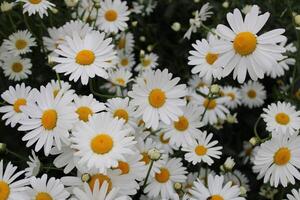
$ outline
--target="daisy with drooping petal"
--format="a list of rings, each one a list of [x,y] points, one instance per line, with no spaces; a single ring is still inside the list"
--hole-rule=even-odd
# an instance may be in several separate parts
[[[36,46],[36,43],[34,38],[33,38],[31,33],[27,30],[21,31],[20,30],[10,35],[9,38],[4,40],[3,44],[8,53],[16,55],[22,55],[31,52],[31,47]]]
[[[219,143],[218,142],[217,140],[211,140],[213,136],[213,133],[207,134],[207,132],[205,131],[196,136],[194,140],[183,146],[182,151],[185,151],[185,158],[188,162],[192,162],[193,165],[196,165],[198,163],[204,162],[208,164],[209,166],[213,164],[214,162],[215,161],[211,158],[218,159],[219,159],[222,153],[221,150],[222,150],[222,146],[215,146]]]
[[[210,174],[209,173],[207,180],[207,186],[198,179],[198,180],[194,182],[194,186],[189,191],[192,197],[191,200],[208,200],[206,199],[215,200],[245,200],[245,198],[244,197],[240,197],[240,190],[238,186],[236,185],[232,186],[232,182],[228,182],[224,185],[224,178],[225,177],[216,175],[214,176]]]
[[[241,95],[239,89],[235,87],[230,86],[226,86],[222,88],[221,91],[224,96],[228,96],[229,98],[229,100],[225,102],[224,101],[225,106],[231,109],[234,109],[238,107],[241,103]]]
[[[17,129],[20,131],[26,131],[27,133],[23,136],[22,140],[27,142],[27,147],[31,146],[36,142],[35,148],[36,153],[43,148],[47,157],[53,145],[57,146],[57,148],[61,149],[61,142],[68,144],[69,142],[69,130],[73,128],[73,126],[76,121],[77,117],[74,106],[72,103],[74,96],[73,91],[69,91],[64,94],[60,91],[55,97],[52,89],[49,84],[45,87],[41,85],[40,91],[36,98],[36,104],[31,104],[25,107],[21,108],[24,113],[30,117],[27,119],[22,119],[20,122],[21,126]]]
[[[263,109],[264,113],[261,115],[267,125],[266,129],[271,132],[275,136],[278,132],[283,133],[287,133],[294,134],[298,132],[300,128],[300,111],[296,111],[296,108],[288,102],[289,103],[283,102],[277,102],[277,104],[273,103],[266,108]]]
[[[276,44],[283,41],[286,39],[282,34],[286,31],[283,29],[276,29],[265,33],[259,36],[256,35],[262,28],[271,14],[267,13],[260,15],[259,16],[259,6],[253,5],[249,13],[246,15],[244,20],[239,10],[235,9],[233,13],[227,13],[227,20],[231,28],[231,29],[223,25],[218,25],[216,31],[223,41],[213,49],[220,54],[220,55],[215,65],[224,65],[223,77],[228,76],[233,70],[233,78],[238,80],[239,83],[243,83],[246,79],[246,75],[249,74],[251,79],[255,81],[263,78],[265,73],[275,64],[280,60],[284,58],[282,54],[286,49],[280,46]]]
[[[26,162],[28,166],[24,171],[26,172],[25,175],[25,177],[29,177],[36,176],[39,174],[41,167],[41,163],[39,159],[36,155],[34,151],[33,150],[31,151],[32,155],[33,156],[29,156],[29,161]]]
[[[31,69],[32,65],[30,59],[26,58],[22,58],[19,56],[14,56],[12,55],[3,60],[5,61],[4,62],[2,66],[3,70],[5,76],[9,78],[9,80],[20,81],[20,80],[27,79],[30,74],[31,76]]]
[[[129,16],[128,18],[129,13],[126,1],[116,0],[105,0],[100,3],[99,15],[97,19],[97,24],[100,30],[102,30],[108,33],[116,33],[119,31],[124,31],[127,26],[129,25],[125,22],[129,20]]]
[[[23,13],[25,13],[27,12],[29,16],[33,15],[37,13],[38,13],[41,18],[43,18],[44,14],[45,16],[49,16],[48,15],[47,9],[52,9],[56,5],[52,3],[47,0],[17,0],[17,2],[24,2],[25,4],[23,6]]]
[[[300,198],[300,190],[292,189],[291,193],[293,194],[287,194],[287,199],[290,200],[299,200]]]
[[[265,178],[262,180],[266,183],[269,182],[271,186],[277,187],[280,183],[283,187],[287,187],[288,183],[295,184],[295,179],[300,180],[300,171],[299,173],[300,165],[300,157],[299,159],[300,148],[299,144],[300,140],[300,136],[295,135],[288,135],[281,134],[277,137],[273,137],[269,140],[261,144],[254,158],[254,162],[253,171],[258,173],[258,179]]]
[[[53,61],[57,62],[58,64],[54,66],[54,70],[58,73],[63,73],[66,75],[70,75],[69,79],[76,81],[80,78],[83,85],[87,85],[89,78],[93,78],[97,75],[106,79],[109,77],[107,70],[113,67],[111,62],[115,57],[115,53],[111,44],[112,39],[110,38],[105,39],[105,34],[94,31],[86,34],[85,38],[81,38],[77,32],[73,32],[73,37],[66,37],[66,42],[61,44],[55,51],[60,57],[54,57]]]
[[[116,48],[117,46],[118,51],[121,51],[127,54],[131,54],[133,50],[134,44],[134,37],[132,33],[129,32],[125,33],[127,32],[122,32],[119,37],[117,43]]]
[[[248,107],[251,108],[259,107],[263,105],[266,98],[266,92],[265,88],[261,83],[249,80],[248,82],[243,84],[240,91],[241,93],[241,102]]]
[[[124,126],[124,121],[113,118],[109,113],[100,113],[91,117],[87,123],[79,122],[78,126],[74,128],[72,142],[74,143],[70,146],[78,151],[74,154],[80,158],[78,162],[80,164],[86,164],[88,169],[95,168],[101,173],[105,173],[108,168],[118,166],[118,160],[126,161],[125,155],[129,155],[134,153],[132,149],[131,149],[135,143],[135,141],[133,141],[133,137],[129,137],[130,129]]]
[[[18,84],[14,87],[10,86],[9,89],[2,93],[1,96],[2,99],[10,105],[1,106],[0,109],[0,113],[6,113],[2,116],[2,120],[6,120],[5,125],[11,125],[11,127],[15,127],[15,125],[24,119],[26,119],[29,117],[22,111],[21,107],[27,107],[29,103],[30,104],[35,102],[38,91],[35,89],[31,89],[30,85],[26,87],[24,83],[20,84],[22,85]]]
[[[43,42],[48,51],[50,51],[52,54],[49,55],[55,55],[54,50],[56,50],[58,46],[64,42],[65,34],[66,34],[62,26],[58,28],[52,27],[47,29],[49,36],[49,37],[44,36],[43,38]]]
[[[177,121],[183,113],[180,107],[186,105],[186,101],[184,99],[180,99],[186,95],[186,85],[182,84],[178,85],[177,84],[181,78],[172,78],[172,74],[166,69],[162,71],[157,70],[153,73],[148,73],[146,76],[146,81],[139,79],[137,80],[137,84],[133,85],[133,90],[128,93],[129,97],[133,98],[131,102],[135,106],[137,106],[136,117],[143,116],[143,120],[147,128],[157,129],[160,121],[164,122],[165,124],[169,124],[173,121]]]
[[[55,97],[57,96],[59,92],[63,94],[62,95],[66,93],[67,91],[74,91],[72,90],[71,90],[71,89],[71,85],[67,82],[60,80],[62,81],[54,80],[50,80],[52,81],[48,83],[46,87],[50,87],[53,92],[53,96]]]
[[[234,184],[232,185],[236,185],[240,187],[242,186],[243,187],[248,191],[250,190],[249,181],[249,180],[246,175],[241,172],[238,170],[234,170],[234,171],[226,173],[224,176],[225,183],[230,181]]]
[[[122,53],[119,52],[118,55],[118,61],[119,59],[118,66],[119,68],[123,68],[129,71],[130,71],[133,66],[135,65],[134,54]]]
[[[158,56],[156,54],[152,53],[148,54],[146,54],[142,59],[141,57],[141,62],[138,64],[134,70],[139,72],[141,71],[153,69],[158,65],[157,59],[158,61]]]

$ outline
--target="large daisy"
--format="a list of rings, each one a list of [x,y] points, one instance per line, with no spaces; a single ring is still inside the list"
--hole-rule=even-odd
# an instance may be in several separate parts
[[[30,59],[26,58],[22,58],[19,56],[14,56],[12,55],[3,60],[5,61],[4,62],[2,66],[4,74],[7,77],[11,80],[18,81],[25,79],[27,79],[32,72],[31,71],[32,64],[31,63]]]
[[[37,13],[38,13],[41,18],[43,18],[44,14],[45,16],[49,16],[48,15],[47,9],[50,9],[56,6],[52,3],[47,0],[17,0],[17,2],[24,2],[25,4],[23,6],[23,13],[25,13],[27,12],[29,16],[33,15]]]

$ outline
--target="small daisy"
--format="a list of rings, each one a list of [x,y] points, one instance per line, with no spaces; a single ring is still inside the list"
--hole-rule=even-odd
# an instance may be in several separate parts
[[[19,56],[15,56],[13,55],[4,60],[4,62],[2,66],[4,73],[5,76],[9,78],[9,80],[19,81],[22,80],[27,79],[30,74],[31,76],[31,69],[32,65],[30,59],[26,58],[22,58]]]
[[[93,29],[89,24],[77,19],[76,21],[72,20],[73,21],[68,22],[62,26],[62,27],[64,31],[65,36],[73,37],[73,32],[77,32],[81,39],[85,38],[85,36],[89,33],[91,33]]]
[[[155,136],[150,135],[152,136],[149,137],[153,138],[154,141],[160,145],[160,148],[165,152],[163,153],[172,154],[174,153],[172,146],[170,144],[170,140],[169,138],[165,138],[165,133],[161,131],[157,132]],[[173,149],[177,149],[176,147]]]
[[[121,87],[126,87],[129,82],[131,81],[132,73],[129,71],[125,69],[119,69],[115,71],[110,74],[110,81],[114,84]]]
[[[208,200],[206,199],[215,200],[245,200],[245,198],[244,197],[240,197],[240,190],[238,186],[236,185],[232,186],[232,182],[228,182],[224,185],[224,178],[225,177],[216,175],[216,176],[209,174],[207,180],[207,186],[198,179],[198,180],[194,182],[194,184],[193,188],[189,190],[190,193],[192,197],[191,200]]]
[[[241,12],[236,8],[233,13],[227,13],[227,20],[232,30],[226,26],[222,25],[218,25],[216,31],[223,41],[213,49],[221,54],[215,64],[224,66],[223,77],[228,76],[233,70],[233,78],[238,80],[239,83],[243,83],[246,79],[247,71],[252,80],[262,79],[264,75],[277,61],[282,59],[284,51],[286,49],[276,44],[285,40],[285,36],[281,35],[286,31],[283,29],[275,29],[258,36],[256,35],[262,28],[270,16],[270,13],[266,13],[262,15],[259,15],[259,6],[254,5],[246,16],[244,21]]]
[[[159,172],[156,172],[149,182],[149,184],[145,187],[144,191],[149,197],[153,198],[170,199],[174,199],[179,198],[178,195],[173,187],[174,183],[184,183],[186,179],[186,175],[185,174],[187,173],[186,169],[183,165],[180,158],[173,158],[169,160],[161,167]]]
[[[142,58],[141,59],[140,63],[136,66],[135,71],[142,71],[151,69],[155,69],[158,64],[158,56],[156,54],[152,53],[148,54],[147,54]]]
[[[32,156],[29,156],[29,160],[31,161],[27,161],[27,163],[28,167],[23,171],[27,172],[25,173],[25,177],[29,177],[36,176],[38,175],[41,169],[41,163],[39,159],[36,155],[34,151],[32,149],[31,154],[32,152]]]
[[[166,69],[162,71],[157,70],[153,73],[149,73],[146,77],[146,81],[139,79],[135,85],[133,85],[133,90],[128,93],[129,97],[133,98],[131,102],[135,106],[137,106],[136,117],[143,116],[143,120],[147,128],[152,127],[154,130],[158,128],[159,122],[160,120],[166,124],[170,124],[171,120],[176,122],[183,113],[180,107],[186,105],[186,101],[182,98],[187,94],[186,89],[186,85],[182,84],[176,85],[180,80],[180,78],[176,78],[172,79],[172,74]]]
[[[300,198],[300,190],[292,189],[291,193],[293,194],[287,194],[287,199],[290,200],[299,200]]]
[[[30,184],[32,188],[28,189],[28,192],[27,192],[30,197],[30,199],[41,200],[55,200],[66,199],[71,195],[65,190],[64,186],[59,179],[54,179],[56,178],[52,177],[48,180],[47,174],[45,174],[40,178],[32,177],[30,180]]]
[[[263,105],[266,98],[266,92],[265,88],[261,83],[249,80],[248,82],[243,84],[241,87],[240,94],[241,92],[241,102],[248,107],[251,108],[259,107]]]
[[[224,102],[225,106],[231,109],[234,109],[238,107],[241,103],[241,95],[239,89],[235,87],[230,86],[226,86],[222,88],[222,94],[225,96],[231,97],[229,99],[229,101]]]
[[[24,198],[24,193],[27,189],[26,185],[28,184],[28,179],[21,179],[16,181],[16,179],[22,175],[25,171],[21,171],[17,172],[16,173],[17,167],[13,166],[10,162],[7,165],[5,169],[4,170],[3,161],[2,159],[0,162],[0,199],[3,200],[19,200]]]
[[[198,75],[191,75],[193,76],[189,79],[188,84],[191,88],[195,90],[198,89],[202,88],[203,87],[209,87],[211,84],[211,82],[209,82],[205,81],[202,77],[201,79]]]
[[[66,75],[70,75],[69,79],[76,81],[80,78],[83,85],[87,84],[90,78],[94,78],[96,75],[108,79],[108,74],[107,70],[112,67],[111,60],[115,58],[115,53],[113,50],[113,46],[110,44],[112,40],[111,38],[105,39],[105,34],[94,31],[87,34],[84,38],[80,38],[79,34],[77,32],[73,32],[73,37],[66,37],[66,42],[58,46],[58,49],[54,50],[61,57],[54,57],[53,60],[58,63],[53,69],[58,73],[63,73]]]
[[[49,36],[49,37],[44,36],[43,38],[43,42],[48,51],[52,52],[52,53],[51,55],[56,55],[54,54],[53,54],[53,51],[57,49],[58,46],[64,42],[65,34],[66,34],[62,26],[58,28],[52,27],[47,29]]]
[[[104,31],[107,33],[116,33],[119,31],[124,31],[127,27],[129,25],[125,22],[129,20],[129,16],[128,18],[129,13],[128,8],[126,4],[126,1],[116,0],[105,0],[100,3],[99,17],[98,15],[97,24],[99,28],[99,29]]]
[[[253,160],[254,156],[254,148],[255,148],[250,142],[246,141],[244,141],[243,144],[243,150],[240,154],[239,152],[239,157],[243,159],[243,163],[244,165],[248,163],[249,159],[250,161]]]
[[[295,184],[295,179],[300,180],[300,171],[299,173],[300,165],[300,158],[299,160],[300,146],[299,148],[300,137],[295,134],[291,136],[289,135],[281,135],[277,137],[272,137],[272,139],[265,142],[260,146],[256,154],[255,154],[253,170],[254,172],[258,173],[258,179],[264,178],[264,183],[269,182],[271,186],[277,187],[280,183],[283,187],[287,187],[288,183]]]
[[[10,35],[8,39],[5,39],[3,44],[8,53],[16,55],[22,55],[28,53],[32,51],[30,48],[37,45],[36,44],[35,39],[33,38],[31,33],[27,30],[21,31],[20,30]]]
[[[43,18],[44,14],[45,16],[49,16],[48,15],[47,9],[51,9],[55,7],[55,4],[52,3],[46,0],[17,0],[17,2],[24,2],[25,4],[23,6],[23,13],[25,13],[27,12],[29,16],[33,15],[37,13],[38,13],[41,18]]]
[[[224,175],[224,179],[226,183],[227,182],[231,181],[234,184],[232,185],[236,185],[240,187],[242,186],[243,187],[248,191],[250,190],[249,181],[249,180],[246,175],[245,175],[238,170],[234,170],[233,172],[229,172]]]
[[[134,65],[135,65],[134,54],[123,53],[119,52],[118,55],[118,67],[121,68],[127,69],[129,72]]]
[[[186,145],[183,146],[182,151],[185,151],[185,158],[188,162],[192,162],[193,165],[196,165],[198,163],[204,162],[208,164],[209,166],[213,164],[214,162],[215,161],[211,158],[219,159],[222,153],[221,150],[222,150],[222,146],[216,146],[219,142],[216,140],[211,141],[213,135],[212,133],[208,134],[205,130],[204,132],[196,136],[195,139]]]
[[[72,90],[71,89],[71,85],[67,82],[60,80],[62,81],[54,80],[50,80],[52,81],[48,83],[46,87],[51,87],[52,92],[53,90],[53,95],[55,98],[58,94],[59,93],[65,94],[68,91],[74,91]]]
[[[133,52],[134,44],[134,37],[132,33],[129,32],[125,33],[127,32],[122,32],[119,37],[117,42],[116,46],[118,50],[123,52],[127,54],[131,54]]]
[[[0,113],[6,113],[2,116],[2,120],[6,120],[5,125],[11,125],[11,127],[15,127],[17,123],[21,123],[19,122],[23,120],[28,118],[21,108],[26,107],[30,104],[34,103],[35,102],[38,91],[35,89],[31,89],[30,85],[26,87],[24,83],[20,84],[22,85],[17,84],[14,89],[14,87],[10,86],[9,89],[2,93],[1,96],[2,99],[9,104],[4,106],[0,107]]]
[[[106,113],[100,113],[91,117],[87,123],[80,122],[73,132],[73,136],[72,140],[74,145],[70,146],[78,151],[74,155],[80,157],[79,164],[86,164],[88,169],[95,168],[101,173],[105,173],[108,168],[118,166],[118,160],[126,161],[125,156],[126,155],[135,153],[130,148],[136,143],[133,141],[133,137],[129,137],[130,129],[126,128],[123,120],[114,119],[110,114]]]
[[[73,91],[69,91],[64,94],[60,91],[55,98],[53,92],[53,91],[49,84],[45,87],[41,85],[40,91],[36,98],[36,104],[31,104],[20,109],[31,118],[21,120],[20,122],[21,126],[17,129],[20,131],[26,131],[27,133],[23,136],[22,140],[27,142],[27,147],[31,146],[36,142],[35,148],[36,153],[44,147],[44,152],[47,157],[51,149],[54,144],[61,150],[61,142],[68,144],[69,133],[68,130],[72,129],[77,117],[72,101],[74,97]]]

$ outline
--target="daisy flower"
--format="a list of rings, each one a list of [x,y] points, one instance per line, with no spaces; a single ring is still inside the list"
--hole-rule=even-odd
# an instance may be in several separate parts
[[[96,20],[97,13],[96,4],[98,3],[99,5],[99,1],[97,2],[91,1],[93,0],[81,0],[76,2],[79,3],[78,8],[78,16],[82,16],[83,21],[87,22],[91,22],[95,20]]]
[[[165,138],[165,133],[161,131],[159,132],[157,132],[155,136],[150,136],[154,141],[160,145],[160,148],[165,152],[163,153],[173,154],[174,152],[172,146],[170,144],[170,138]],[[177,149],[175,146],[174,149]]]
[[[184,183],[186,179],[186,175],[185,174],[187,173],[186,169],[183,165],[180,158],[173,158],[169,160],[161,167],[159,172],[156,172],[149,182],[149,184],[145,187],[144,192],[148,194],[146,195],[152,198],[156,198],[158,197],[162,199],[174,199],[179,198],[178,195],[173,187],[174,183]]]
[[[119,69],[115,71],[110,74],[110,80],[112,83],[121,87],[126,87],[129,82],[131,81],[132,73],[129,71],[125,69]]]
[[[31,47],[36,46],[35,38],[33,38],[31,33],[27,30],[21,31],[20,30],[10,35],[8,39],[5,39],[3,44],[8,53],[16,55],[22,55],[31,52]]]
[[[62,26],[58,28],[52,27],[47,29],[49,36],[43,36],[43,43],[44,43],[47,50],[51,52],[50,56],[51,55],[55,55],[54,50],[56,50],[58,46],[64,42],[65,34],[66,34]]]
[[[196,136],[194,140],[183,146],[182,151],[185,151],[185,158],[188,162],[192,162],[193,165],[196,165],[198,163],[204,162],[208,164],[209,166],[213,164],[214,162],[215,161],[211,158],[219,159],[222,153],[221,150],[222,150],[222,146],[215,146],[219,143],[218,142],[217,140],[211,140],[213,136],[213,133],[207,134],[207,132],[205,131]]]
[[[79,164],[86,164],[88,169],[95,168],[101,173],[105,173],[108,168],[113,167],[117,167],[119,160],[125,161],[125,155],[132,154],[135,152],[131,149],[135,143],[135,141],[133,141],[133,137],[129,137],[130,129],[124,126],[124,121],[113,118],[109,113],[100,113],[91,117],[90,117],[88,123],[80,122],[73,132],[73,137],[72,139],[73,143],[71,147],[77,150],[75,156],[80,157]]]
[[[7,105],[1,106],[0,109],[0,113],[6,113],[2,116],[2,120],[6,120],[5,125],[11,125],[11,127],[15,127],[17,123],[21,123],[19,122],[23,120],[28,118],[21,108],[26,107],[30,104],[35,102],[38,91],[35,89],[33,89],[29,86],[26,87],[24,83],[20,84],[22,85],[18,84],[14,87],[10,86],[8,90],[7,90],[1,94],[1,98],[6,102],[9,104]]]
[[[229,172],[224,175],[224,179],[226,183],[227,182],[231,181],[234,184],[232,185],[236,185],[240,187],[244,187],[247,191],[250,191],[249,180],[246,175],[245,175],[238,170],[234,170],[233,172]]]
[[[193,188],[189,190],[190,193],[192,197],[191,200],[204,200],[208,199],[213,200],[245,200],[245,198],[244,197],[240,197],[240,190],[238,186],[236,185],[232,186],[232,182],[228,182],[224,185],[224,178],[225,177],[216,175],[216,176],[209,174],[207,180],[207,186],[198,179],[198,180],[194,182],[194,184]]]
[[[48,180],[47,174],[43,174],[41,178],[31,177],[30,182],[31,187],[27,192],[30,197],[30,199],[42,200],[62,199],[66,199],[70,196],[69,192],[67,192],[60,180],[53,177],[52,177]]]
[[[157,54],[152,53],[144,55],[143,59],[142,57],[140,63],[136,66],[135,71],[139,72],[142,71],[146,70],[153,69],[158,65],[158,56],[156,55]]]
[[[186,145],[191,142],[193,141],[193,140],[196,136],[201,134],[201,131],[198,129],[204,125],[200,122],[200,115],[198,111],[196,106],[191,103],[186,106],[182,107],[183,115],[179,116],[178,120],[171,122],[174,123],[170,126],[171,125],[164,125],[162,126],[162,130],[164,133],[163,139],[168,140],[169,138],[169,143],[171,146],[178,147]]]
[[[25,171],[21,171],[17,172],[16,173],[17,167],[13,166],[10,162],[7,165],[5,169],[4,170],[3,161],[2,159],[0,162],[0,191],[1,191],[0,195],[0,199],[7,200],[19,200],[24,198],[24,193],[27,189],[26,185],[28,184],[28,179],[21,179],[16,181],[16,179],[22,175]]]
[[[78,33],[81,39],[85,38],[85,37],[88,33],[92,32],[93,29],[89,24],[77,19],[78,20],[72,20],[63,25],[62,27],[64,31],[65,36],[73,37],[73,32],[74,32]]]
[[[97,20],[97,24],[100,30],[102,30],[106,32],[107,33],[116,33],[119,31],[124,31],[127,27],[128,26],[126,22],[126,21],[130,20],[128,16],[130,12],[129,13],[128,8],[126,4],[126,1],[116,0],[105,0],[100,3],[99,15]]]
[[[80,78],[83,85],[87,85],[89,78],[93,78],[97,75],[106,79],[108,78],[108,74],[107,70],[113,67],[111,61],[111,60],[115,58],[115,53],[113,50],[113,45],[110,44],[112,40],[111,38],[105,39],[105,34],[94,31],[86,34],[85,38],[80,38],[80,36],[77,32],[73,32],[73,37],[66,37],[66,42],[58,46],[58,48],[54,51],[61,57],[54,57],[53,60],[58,63],[53,69],[58,73],[63,73],[66,75],[70,75],[69,79],[76,81]]]
[[[132,33],[129,32],[125,33],[127,32],[122,32],[119,36],[118,40],[117,41],[117,45],[116,43],[117,50],[121,51],[127,54],[131,54],[133,52],[134,44],[134,37]]]
[[[73,91],[69,91],[64,94],[60,91],[55,98],[53,92],[53,91],[49,84],[45,87],[41,85],[40,91],[36,98],[36,104],[31,104],[25,107],[22,107],[22,111],[30,117],[27,119],[22,119],[20,122],[21,126],[17,129],[20,131],[26,131],[27,133],[23,136],[22,140],[27,142],[27,147],[31,146],[36,142],[35,148],[36,153],[43,148],[47,157],[51,149],[54,144],[61,150],[61,142],[68,144],[69,133],[68,130],[72,129],[77,117],[75,111],[72,101],[74,97]]]
[[[41,163],[39,159],[36,155],[34,151],[32,149],[31,154],[32,152],[32,156],[29,156],[29,161],[26,162],[28,166],[24,171],[26,172],[25,175],[25,177],[29,177],[36,176],[39,174],[41,167]]]
[[[288,183],[295,184],[295,179],[300,180],[300,171],[299,173],[300,163],[299,155],[300,149],[299,145],[300,137],[295,134],[291,136],[289,135],[281,135],[277,137],[272,137],[272,139],[265,142],[260,146],[256,154],[255,154],[253,170],[254,172],[258,173],[258,179],[264,178],[264,183],[269,182],[271,186],[277,187],[280,183],[283,187],[287,187]]]
[[[29,16],[33,15],[37,13],[38,13],[41,18],[43,18],[44,14],[45,16],[49,16],[48,15],[47,9],[51,9],[55,7],[55,4],[52,3],[46,0],[17,0],[17,2],[21,2],[26,3],[23,6],[23,13],[25,13],[27,12]]]
[[[243,163],[245,166],[246,162],[247,164],[249,160],[253,160],[254,156],[254,149],[255,147],[248,141],[244,141],[243,144],[243,148],[242,152],[239,153],[239,157],[243,159]]]
[[[62,81],[54,80],[50,80],[52,81],[48,83],[46,87],[50,87],[53,92],[53,96],[55,97],[59,94],[57,93],[62,93],[62,95],[69,91],[74,91],[72,90],[71,89],[71,85],[67,82],[60,80]]]
[[[188,82],[188,84],[191,88],[195,90],[198,89],[202,88],[203,87],[209,87],[211,84],[211,82],[208,82],[202,78],[201,78],[197,75],[192,75]]]
[[[248,82],[243,84],[241,87],[240,94],[241,92],[241,102],[246,106],[250,108],[253,108],[262,106],[264,103],[265,98],[266,100],[266,92],[265,88],[261,83],[249,80]]]
[[[234,87],[230,86],[226,86],[222,88],[221,91],[223,95],[223,96],[227,96],[229,97],[229,101],[224,102],[225,106],[231,109],[234,109],[238,107],[241,103],[241,95],[239,89],[239,88]]]
[[[119,52],[118,55],[118,67],[121,68],[122,68],[126,69],[130,71],[133,66],[135,65],[134,54],[131,54]]]
[[[133,90],[127,93],[129,97],[133,98],[131,102],[135,106],[137,106],[136,117],[143,116],[143,120],[147,128],[157,129],[160,121],[164,122],[165,124],[169,124],[173,121],[177,121],[183,113],[180,107],[186,105],[186,101],[184,99],[180,99],[186,95],[186,85],[181,84],[179,85],[175,85],[179,82],[180,78],[176,78],[172,79],[172,74],[166,69],[162,71],[157,70],[153,73],[146,74],[146,81],[139,79],[136,84],[133,85]]]
[[[223,77],[228,76],[233,70],[233,78],[238,80],[239,84],[245,81],[247,73],[249,74],[251,79],[255,81],[259,78],[262,79],[264,75],[277,61],[282,59],[285,49],[276,44],[286,39],[282,34],[286,31],[283,29],[276,29],[265,33],[259,36],[256,35],[262,28],[270,16],[269,12],[259,16],[259,6],[254,5],[246,16],[244,21],[241,12],[236,8],[233,13],[227,13],[227,20],[231,28],[231,29],[223,25],[218,25],[216,31],[223,41],[220,45],[216,45],[215,49],[220,55],[215,65],[224,65]]]
[[[190,56],[188,58],[189,62],[187,63],[190,65],[194,65],[192,72],[193,74],[197,74],[206,82],[207,82],[211,83],[213,79],[220,79],[222,76],[222,67],[219,65],[214,65],[217,60],[219,56],[219,54],[214,51],[212,49],[218,41],[217,37],[212,34],[208,34],[208,41],[206,40],[207,39],[197,40],[195,44],[191,44],[195,50],[193,50],[189,51]]]
[[[21,57],[17,55],[18,56],[11,55],[5,59],[3,64],[2,66],[4,73],[5,76],[8,77],[9,80],[19,81],[25,79],[27,79],[30,74],[31,76],[31,69],[32,65],[30,59],[26,58],[21,58]]]
[[[293,194],[287,194],[287,199],[290,200],[299,200],[300,198],[300,190],[292,189],[291,192]]]

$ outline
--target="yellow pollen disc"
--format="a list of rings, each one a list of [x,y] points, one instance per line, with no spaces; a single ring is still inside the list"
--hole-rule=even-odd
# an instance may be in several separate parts
[[[256,91],[251,89],[251,91],[250,89],[247,93],[248,97],[252,99],[256,98]]]
[[[35,4],[39,4],[42,0],[29,0],[30,3]]]
[[[23,69],[23,65],[20,63],[14,63],[12,66],[12,71],[16,73],[21,72]]]
[[[105,154],[109,152],[113,147],[113,140],[110,135],[104,134],[103,133],[94,137],[91,142],[91,149],[92,149],[94,153],[99,154]]]
[[[225,94],[230,97],[232,102],[234,99],[235,101],[235,94],[230,92],[230,93]]]
[[[212,195],[212,196],[207,199],[210,200],[224,200],[224,198],[222,196],[218,195]]]
[[[290,161],[291,157],[291,153],[289,149],[285,147],[283,147],[279,149],[275,154],[273,159],[275,164],[280,165],[280,166],[283,165],[287,164]]]
[[[148,67],[150,65],[151,61],[150,59],[143,59],[142,62],[143,67]]]
[[[52,200],[54,199],[50,196],[52,195],[47,194],[49,193],[43,192],[39,192],[36,196],[35,200]]]
[[[121,174],[124,175],[124,174],[128,174],[130,170],[130,167],[128,163],[122,161],[118,161],[118,166],[119,167],[115,168],[121,170]]]
[[[0,200],[7,200],[10,194],[10,189],[9,185],[5,182],[4,181],[0,181]]]
[[[211,110],[215,108],[217,104],[216,101],[217,100],[211,99],[212,100],[206,99],[205,99],[203,103],[203,106],[209,110]]]
[[[84,65],[89,65],[93,63],[95,59],[95,55],[92,51],[88,50],[83,50],[79,52],[78,52],[75,59],[77,64]]]
[[[54,90],[53,91],[53,96],[56,97],[59,92],[59,91],[60,90],[56,89]]]
[[[15,112],[20,113],[21,112],[20,107],[21,106],[22,106],[26,105],[27,101],[25,100],[27,99],[22,98],[18,99],[14,102],[13,107]]]
[[[56,126],[58,116],[56,110],[52,109],[48,109],[50,110],[46,110],[43,112],[42,119],[41,119],[43,127],[47,130],[51,130],[55,128]]]
[[[105,17],[106,20],[111,22],[115,21],[118,17],[118,13],[114,10],[108,10],[107,12],[106,10]]]
[[[282,112],[277,114],[276,114],[275,118],[276,122],[282,125],[287,125],[290,121],[290,117],[286,114]]]
[[[211,65],[214,64],[214,63],[217,59],[218,58],[218,54],[212,53],[208,53],[205,58],[207,63]]]
[[[174,122],[174,127],[179,131],[184,131],[188,128],[189,124],[189,123],[188,119],[184,116],[180,116],[178,121]]]
[[[129,117],[128,112],[126,110],[122,109],[117,109],[114,113],[114,115],[112,116],[117,117],[120,119],[124,119],[126,123],[128,121]]]
[[[155,173],[155,179],[160,183],[164,183],[168,181],[170,176],[169,170],[165,168],[161,168],[159,173]]]
[[[142,152],[144,153],[141,153],[143,157],[141,158],[143,159],[139,160],[145,162],[145,165],[148,165],[150,162],[150,158],[147,152]]]
[[[85,122],[87,122],[89,118],[89,116],[93,115],[93,111],[88,107],[84,106],[80,107],[76,110],[76,112],[79,116],[79,119]]]
[[[93,191],[95,182],[96,182],[97,179],[99,183],[99,187],[100,189],[105,180],[108,184],[108,191],[106,192],[110,192],[112,188],[112,183],[110,177],[107,176],[103,174],[98,173],[100,174],[98,174],[92,175],[91,178],[88,183],[90,187],[91,191]]]
[[[148,99],[151,106],[155,108],[159,108],[163,106],[165,104],[166,98],[165,94],[162,90],[157,88],[158,89],[153,89],[150,93]]]
[[[238,34],[237,34],[233,42],[233,46],[236,52],[241,55],[244,56],[246,56],[254,52],[256,48],[257,42],[256,36],[253,33],[249,32],[242,32]]]
[[[195,149],[195,152],[198,156],[202,156],[206,154],[207,150],[207,148],[202,145],[198,145]]]
[[[168,138],[169,139],[164,139],[164,133],[161,133],[159,138],[160,138],[161,143],[166,144],[168,144],[170,139]]]
[[[117,78],[116,81],[119,85],[124,86],[125,86],[125,80],[122,78]]]
[[[123,58],[120,63],[122,66],[127,66],[129,62],[127,58]]]
[[[20,39],[16,41],[15,46],[18,50],[24,49],[27,45],[27,42],[25,40],[21,39]]]
[[[118,49],[124,49],[126,44],[126,39],[125,38],[121,38],[118,43]]]

